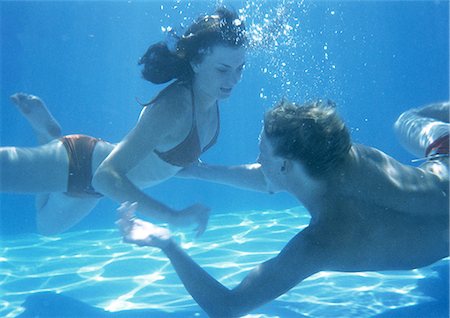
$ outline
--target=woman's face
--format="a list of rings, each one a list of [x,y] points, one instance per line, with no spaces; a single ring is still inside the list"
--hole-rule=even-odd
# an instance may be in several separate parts
[[[214,99],[224,99],[230,96],[234,87],[241,79],[245,63],[245,48],[235,48],[219,45],[216,46],[212,47],[211,52],[207,53],[206,55],[200,63],[191,63],[193,69],[195,74],[194,79],[195,85],[199,88],[201,92]]]

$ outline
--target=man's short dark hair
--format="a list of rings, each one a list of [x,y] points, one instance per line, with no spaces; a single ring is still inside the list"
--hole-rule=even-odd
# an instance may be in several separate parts
[[[335,104],[329,100],[325,101],[320,100],[299,105],[283,100],[265,114],[264,125],[264,132],[274,147],[275,153],[278,156],[289,159],[297,160],[303,164],[311,176],[318,177],[322,176],[337,167],[343,163],[351,147],[351,142],[349,133],[344,123],[337,113]]]

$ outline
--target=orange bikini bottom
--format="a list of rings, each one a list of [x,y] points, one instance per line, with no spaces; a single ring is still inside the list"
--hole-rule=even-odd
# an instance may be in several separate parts
[[[69,160],[68,175],[67,195],[75,197],[100,197],[103,195],[97,192],[92,186],[92,157],[95,146],[100,139],[84,135],[69,135],[60,138],[67,151]]]

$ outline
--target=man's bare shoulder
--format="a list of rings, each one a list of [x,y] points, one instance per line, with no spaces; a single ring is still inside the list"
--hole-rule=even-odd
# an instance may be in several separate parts
[[[396,182],[406,187],[412,184],[422,183],[435,184],[448,183],[448,158],[437,160],[431,160],[425,161],[420,167],[402,163],[378,149],[362,145],[354,145],[352,148],[352,163],[349,168],[356,174],[360,174],[376,178],[367,180],[367,182],[380,182],[380,178],[385,179],[389,182]]]
[[[432,205],[436,205],[437,210],[445,211],[445,206],[448,206],[448,188],[447,193],[443,192],[448,186],[448,177],[443,179],[432,173],[424,169],[403,164],[377,149],[361,145],[353,145],[351,152],[351,158],[343,170],[339,177],[340,185],[339,190],[343,195],[372,204],[389,209],[416,214],[426,213],[426,209]]]
[[[360,144],[354,144],[350,152],[350,156],[351,158],[346,168],[348,173],[352,173],[356,175],[376,177],[376,180],[365,180],[368,182],[373,182],[381,178],[400,178],[404,179],[409,177],[418,176],[423,174],[423,170],[419,169],[419,168],[408,165],[402,163],[378,149]]]

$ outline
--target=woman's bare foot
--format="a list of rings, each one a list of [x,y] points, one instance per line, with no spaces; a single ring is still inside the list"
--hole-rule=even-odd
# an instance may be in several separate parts
[[[40,98],[36,96],[23,93],[16,93],[10,97],[12,102],[16,105],[18,109],[28,121],[31,125],[36,134],[39,143],[42,144],[46,143],[61,136],[61,127],[55,118],[53,117],[48,109]]]

